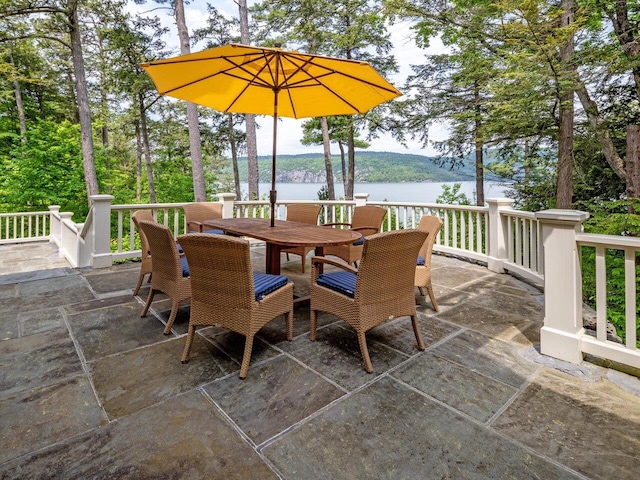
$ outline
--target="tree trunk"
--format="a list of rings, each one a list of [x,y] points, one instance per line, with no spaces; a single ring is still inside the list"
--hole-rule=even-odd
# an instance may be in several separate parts
[[[240,186],[240,181],[238,164],[238,160],[235,135],[234,134],[234,128],[233,115],[229,112],[228,117],[229,138],[234,176],[234,180],[236,196],[236,200],[242,200],[242,194]]]
[[[202,159],[201,140],[198,115],[197,106],[191,102],[187,102],[187,113],[190,147],[194,193],[194,198],[196,202],[201,202],[206,201],[206,192]],[[186,54],[190,53],[190,48],[189,35],[185,19],[184,6],[183,0],[175,0],[175,18],[179,37],[181,54]]]
[[[90,196],[99,194],[99,190],[95,166],[94,155],[94,149],[92,133],[92,122],[84,67],[84,63],[78,17],[76,8],[73,8],[68,17],[71,43],[72,54],[78,106],[78,113],[81,130],[81,139],[85,180],[88,199],[89,204],[91,204]]]
[[[16,74],[13,80],[16,105],[19,120],[19,124],[21,139],[22,143],[26,142],[26,122],[23,102],[22,98],[20,85]],[[9,52],[10,58],[10,62],[11,66],[15,69],[15,65],[12,51]]]
[[[150,203],[155,203],[157,202],[153,172],[150,151],[150,147],[146,119],[146,110],[144,106],[143,97],[141,93],[139,96],[140,112],[140,119],[142,143],[144,152],[148,182]]]
[[[343,188],[346,193],[347,187],[347,174],[345,154],[344,144],[340,141],[338,141],[338,145],[340,150],[341,166],[342,178]]]
[[[484,176],[483,153],[483,149],[484,143],[482,133],[482,122],[480,100],[480,92],[477,81],[474,88],[475,110],[475,168],[476,190],[476,206],[484,206],[485,199],[484,196]]]
[[[574,110],[573,99],[574,91],[572,86],[573,82],[566,81],[574,78],[574,69],[571,64],[574,53],[574,42],[573,35],[570,35],[560,50],[561,74],[560,80],[565,80],[569,87],[559,86],[560,116],[558,150],[556,207],[562,209],[568,209],[572,207],[573,188],[572,179],[574,164],[573,137]],[[573,22],[573,14],[575,6],[574,0],[562,0],[563,13],[560,26],[567,29]]]
[[[633,214],[639,213],[638,206],[634,203],[640,201],[640,125],[628,125],[627,130],[626,176],[627,178],[626,185],[627,198],[629,202],[628,209],[628,213]]]
[[[140,122],[136,120],[135,125],[136,149],[136,199],[139,203],[141,201],[142,189],[142,179],[141,181],[142,173],[142,144],[140,128]]]
[[[594,129],[598,138],[602,152],[607,162],[617,176],[621,179],[626,181],[625,164],[621,157],[620,157],[610,136],[610,132],[606,127],[599,113],[597,105],[591,98],[585,86],[581,85],[576,91],[579,99],[590,123]]]
[[[247,150],[249,199],[259,199],[259,173],[257,149],[256,126],[255,115],[245,114],[246,130],[246,140]],[[239,0],[237,3],[239,7],[239,16],[240,24],[241,42],[246,45],[250,45],[250,38],[248,22],[248,9],[246,0]],[[275,175],[275,170],[272,174]]]
[[[325,166],[327,187],[328,199],[331,200],[335,200],[335,191],[331,158],[330,143],[327,118],[321,116],[320,120],[322,132]]]
[[[354,139],[354,129],[353,122],[351,119],[349,122],[347,138],[348,157],[347,180],[345,191],[345,198],[348,200],[353,200],[354,187],[355,171],[355,162]]]

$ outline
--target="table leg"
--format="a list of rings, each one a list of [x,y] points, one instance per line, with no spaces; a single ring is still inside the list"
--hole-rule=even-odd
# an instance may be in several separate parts
[[[316,246],[315,249],[314,255],[317,256],[324,256],[323,246]],[[321,262],[318,266],[319,271],[319,275],[323,273],[323,265]]]
[[[281,268],[280,261],[280,255],[281,249],[279,245],[273,244],[267,242],[266,245],[266,268],[265,266],[266,273],[279,275]]]

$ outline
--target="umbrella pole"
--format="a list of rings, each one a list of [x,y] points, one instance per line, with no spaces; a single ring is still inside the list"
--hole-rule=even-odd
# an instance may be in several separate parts
[[[277,192],[275,188],[276,166],[276,153],[277,147],[276,143],[277,139],[277,122],[278,116],[277,112],[278,98],[278,92],[275,93],[274,108],[273,140],[272,159],[272,177],[270,195],[271,211],[270,215],[271,219],[270,223],[271,227],[274,227],[275,217],[275,209],[277,198]]]

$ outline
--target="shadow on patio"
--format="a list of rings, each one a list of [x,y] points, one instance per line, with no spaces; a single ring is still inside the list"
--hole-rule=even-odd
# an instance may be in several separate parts
[[[441,311],[437,315],[418,294],[420,324],[428,351],[418,352],[408,318],[396,319],[370,331],[367,336],[375,374],[364,372],[355,333],[336,317],[321,315],[317,342],[308,341],[309,309],[296,308],[294,342],[286,342],[283,318],[269,324],[257,335],[247,380],[237,379],[244,344],[241,337],[214,327],[198,330],[188,365],[180,362],[189,316],[188,304],[180,309],[171,336],[161,334],[171,302],[156,300],[147,319],[139,316],[149,285],[132,297],[140,264],[128,263],[101,270],[75,270],[60,266],[51,244],[0,247],[0,266],[6,274],[0,276],[1,339],[0,346],[0,478],[164,478],[287,479],[594,478],[637,478],[637,459],[640,454],[640,383],[637,378],[587,363],[577,367],[542,356],[536,350],[543,314],[540,291],[509,276],[491,273],[485,267],[442,256],[433,256],[433,281]],[[282,266],[302,295],[305,287],[297,256]],[[252,248],[256,266],[264,264],[262,246]],[[24,267],[9,268],[7,263],[21,255],[30,261],[13,263]]]

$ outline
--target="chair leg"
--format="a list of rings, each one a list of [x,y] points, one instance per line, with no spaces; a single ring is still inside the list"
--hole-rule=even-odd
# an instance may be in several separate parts
[[[150,306],[155,294],[155,291],[152,287],[149,292],[145,306],[140,316],[144,318],[147,314]]]
[[[365,366],[366,373],[372,373],[373,369],[371,361],[369,355],[366,340],[365,332],[357,331],[359,345]]]
[[[240,371],[239,378],[244,379],[247,375],[251,356],[253,341],[254,338],[252,334],[251,336],[246,336],[244,353]]]
[[[133,292],[133,294],[135,297],[138,293],[142,283],[146,274],[140,272],[139,278],[136,286]]]
[[[172,326],[176,317],[180,301],[175,301],[172,301],[172,307],[169,319],[168,319],[167,323],[163,332],[166,335],[170,334]]]
[[[434,311],[438,312],[439,308],[435,298],[435,296],[432,285],[430,283],[427,287],[427,290],[433,307]]]
[[[422,286],[418,286],[419,291],[421,296],[425,296],[424,290]]]
[[[293,337],[293,311],[292,311],[285,313],[285,319],[287,334],[287,339],[288,341],[292,341]]]
[[[190,352],[196,328],[195,325],[189,325],[187,338],[181,361],[184,364],[189,361]]]
[[[424,352],[425,348],[425,345],[420,332],[419,327],[417,320],[417,316],[412,314],[411,319],[413,328],[419,350]]]
[[[318,311],[312,309],[310,312],[310,340],[315,342],[316,338],[317,322]]]

